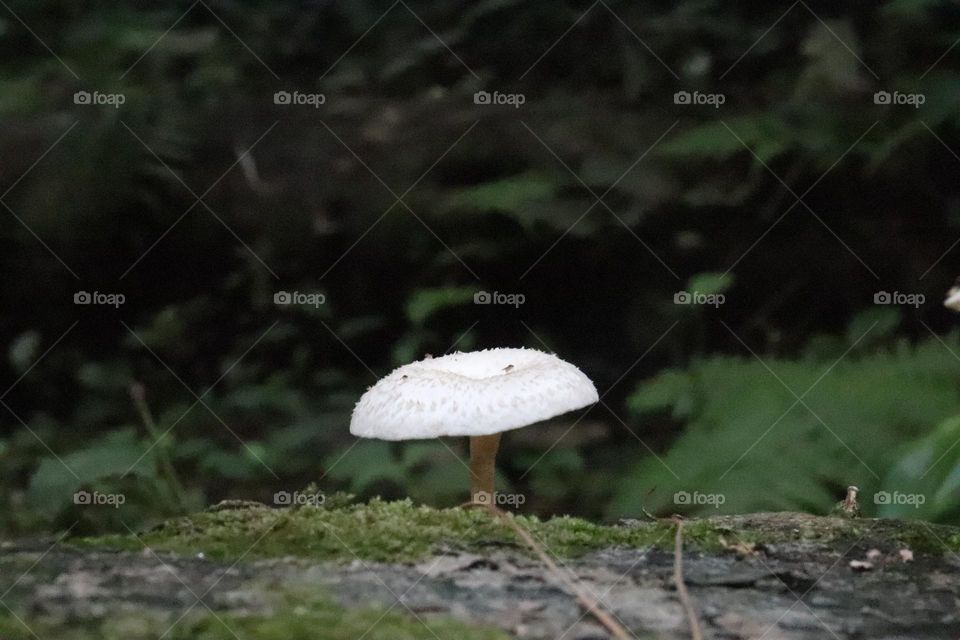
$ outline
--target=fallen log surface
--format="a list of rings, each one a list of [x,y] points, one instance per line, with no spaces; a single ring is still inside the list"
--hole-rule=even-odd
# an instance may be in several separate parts
[[[503,537],[475,540],[468,545],[439,537],[423,557],[394,562],[368,559],[315,560],[309,556],[209,558],[201,549],[190,555],[145,543],[139,551],[119,550],[95,541],[83,545],[39,539],[2,544],[0,557],[0,638],[157,638],[213,638],[388,637],[605,638],[607,633],[580,606],[564,584],[504,531]],[[682,575],[706,638],[824,639],[960,638],[960,557],[956,552],[960,529],[907,521],[829,518],[790,513],[771,513],[686,520]],[[690,638],[689,625],[675,587],[673,540],[668,534],[660,544],[604,546],[575,557],[555,556],[560,569],[571,572],[637,638]],[[624,520],[613,529],[660,528],[668,533],[672,524]],[[696,538],[697,529],[717,535],[709,544]],[[335,621],[320,629],[317,616]]]

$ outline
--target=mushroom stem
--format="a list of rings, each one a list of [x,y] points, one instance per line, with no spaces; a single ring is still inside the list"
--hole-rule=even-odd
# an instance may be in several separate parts
[[[470,437],[470,464],[471,486],[471,498],[472,502],[481,504],[492,505],[495,486],[495,460],[501,436],[500,432],[492,435]]]

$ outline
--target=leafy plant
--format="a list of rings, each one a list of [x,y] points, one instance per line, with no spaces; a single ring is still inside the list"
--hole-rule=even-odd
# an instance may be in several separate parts
[[[448,505],[458,504],[465,499],[465,488],[469,472],[464,461],[465,454],[440,441],[417,441],[397,443],[375,440],[361,441],[328,457],[325,462],[329,479],[345,484],[348,490],[360,494],[406,497]],[[506,485],[506,480],[499,476],[498,481]]]
[[[931,432],[911,443],[904,445],[899,452],[899,461],[885,476],[880,491],[869,498],[877,505],[877,514],[883,517],[917,518],[932,521],[953,523],[960,515],[960,505],[957,500],[960,495],[960,452],[957,447],[960,442],[960,417],[954,416],[944,421]]]
[[[665,413],[685,426],[682,433],[668,451],[653,455],[637,454],[638,464],[626,468],[610,506],[609,515],[637,515],[642,507],[661,512],[688,511],[697,513],[740,512],[789,509],[826,513],[843,494],[843,488],[851,484],[861,487],[866,513],[943,517],[954,512],[944,504],[955,482],[957,455],[946,457],[927,481],[930,503],[925,510],[890,509],[873,504],[872,496],[879,491],[911,492],[953,435],[958,435],[956,420],[949,420],[933,435],[929,427],[956,413],[960,400],[960,364],[938,340],[928,339],[912,346],[904,340],[875,353],[814,355],[799,359],[711,356],[686,368],[670,370],[640,385],[628,401],[632,412],[641,420]],[[956,350],[960,342],[956,333],[946,340],[948,348]],[[696,495],[721,495],[721,501],[697,501]],[[919,440],[906,455],[901,448]],[[683,492],[693,497],[689,500],[674,496]]]

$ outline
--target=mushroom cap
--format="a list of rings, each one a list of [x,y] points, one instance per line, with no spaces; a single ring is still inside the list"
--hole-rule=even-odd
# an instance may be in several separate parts
[[[458,352],[440,357],[421,360],[397,368],[366,391],[354,408],[349,431],[356,436],[389,440],[423,439],[444,436],[474,436],[489,435],[526,426],[598,402],[596,387],[577,367],[553,355],[532,349],[497,348],[471,352]]]
[[[954,311],[960,311],[960,281],[956,284],[948,290],[946,298],[944,302],[944,306]]]

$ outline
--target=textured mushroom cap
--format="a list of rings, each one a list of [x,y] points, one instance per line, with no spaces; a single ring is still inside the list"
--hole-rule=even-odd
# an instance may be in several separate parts
[[[459,352],[441,357],[423,360],[399,367],[379,381],[362,396],[353,411],[350,432],[356,436],[389,440],[423,439],[441,436],[471,436],[488,435],[529,425],[598,402],[598,394],[592,382],[575,366],[553,355],[530,349],[499,348],[473,352]]]

